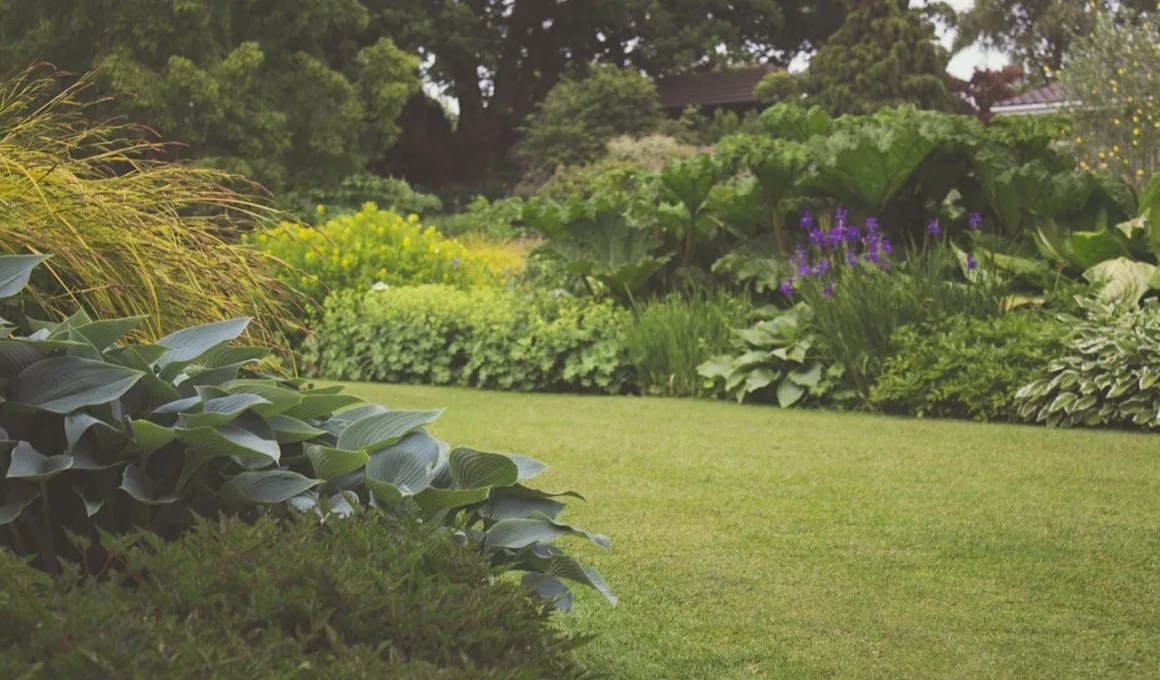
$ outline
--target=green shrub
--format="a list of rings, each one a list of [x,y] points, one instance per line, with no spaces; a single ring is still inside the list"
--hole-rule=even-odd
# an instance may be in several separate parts
[[[1069,320],[1072,330],[1062,354],[1047,366],[1047,375],[1023,386],[1016,394],[1019,416],[1029,421],[1044,422],[1052,426],[1110,426],[1137,427],[1152,430],[1160,428],[1160,300],[1148,299],[1141,308],[1122,309],[1090,300],[1082,301],[1088,313],[1086,318]]]
[[[746,323],[751,307],[748,299],[735,297],[720,291],[708,292],[673,293],[663,298],[638,304],[635,309],[635,322],[629,326],[626,335],[628,354],[636,372],[637,382],[644,393],[671,396],[695,396],[705,392],[697,368],[710,358],[729,350],[733,340],[733,328]]]
[[[176,331],[151,345],[121,344],[117,341],[143,320],[139,318],[94,321],[81,312],[60,323],[3,324],[0,345],[0,512],[0,544],[20,554],[37,554],[43,569],[58,572],[61,560],[99,562],[105,535],[145,529],[167,539],[179,535],[195,514],[212,515],[287,503],[302,511],[325,506],[340,510],[369,505],[394,513],[415,507],[425,521],[453,525],[496,565],[525,573],[526,584],[551,597],[568,591],[557,576],[588,584],[613,599],[598,575],[543,540],[578,533],[606,548],[607,540],[556,521],[563,507],[552,495],[524,486],[546,467],[528,458],[447,446],[424,431],[442,412],[391,410],[341,393],[341,387],[301,389],[299,383],[256,372],[254,366],[270,352],[262,348],[230,345],[245,330],[248,319],[235,319]],[[0,257],[0,299],[18,294],[43,256]],[[99,541],[94,554],[78,555],[67,537],[72,534]]]
[[[621,393],[627,389],[631,373],[623,333],[630,320],[629,313],[608,303],[547,293],[519,294],[492,289],[461,291],[445,286],[417,286],[358,293],[337,294],[328,299],[318,332],[302,347],[305,361],[315,364],[321,375],[334,379],[457,385],[517,391],[563,391]]]
[[[0,549],[0,676],[11,678],[101,678],[113,675],[131,678],[562,678],[582,675],[568,651],[579,642],[562,634],[548,622],[548,608],[529,599],[527,591],[503,579],[491,584],[494,571],[476,554],[455,543],[451,531],[366,511],[348,521],[321,522],[309,515],[292,522],[261,519],[252,526],[236,520],[202,524],[178,541],[163,544],[119,538],[116,564],[99,579],[81,576],[73,569],[55,580]]]
[[[802,303],[789,310],[767,307],[754,312],[759,319],[752,327],[735,330],[736,340],[733,353],[716,356],[698,367],[698,372],[705,380],[704,389],[736,397],[739,403],[752,394],[758,400],[775,400],[783,408],[799,405],[815,405],[821,403],[840,403],[852,399],[853,393],[844,387],[845,367],[840,364],[828,362],[819,355],[811,308]]]
[[[288,223],[255,234],[253,238],[261,249],[285,263],[279,274],[284,280],[320,301],[328,290],[367,289],[379,282],[391,285],[442,283],[463,287],[496,284],[499,279],[481,258],[475,256],[458,241],[445,238],[431,226],[424,227],[415,214],[405,218],[392,211],[380,209],[373,204],[367,204],[357,213],[338,216],[315,228]]]
[[[367,203],[374,203],[386,209],[405,214],[417,214],[423,216],[430,216],[441,211],[443,206],[442,201],[435,195],[417,192],[403,179],[362,173],[345,177],[337,188],[329,189],[317,189],[306,192],[289,194],[285,199],[303,220],[325,219],[357,211]]]
[[[523,206],[523,200],[515,197],[492,201],[483,196],[476,196],[463,212],[451,215],[443,215],[435,218],[435,222],[441,233],[453,236],[468,234],[480,234],[492,239],[503,240],[513,239],[520,234]]]
[[[1014,393],[1045,370],[1052,359],[1062,353],[1066,326],[1051,317],[1033,312],[1012,312],[996,318],[979,319],[966,316],[951,316],[939,322],[903,326],[894,332],[895,353],[884,363],[882,371],[870,392],[870,403],[886,412],[909,415],[994,420],[1018,420]]]

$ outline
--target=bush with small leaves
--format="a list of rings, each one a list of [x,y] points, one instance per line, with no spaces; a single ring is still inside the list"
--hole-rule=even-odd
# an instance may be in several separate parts
[[[549,623],[550,608],[514,583],[499,579],[481,556],[457,543],[447,529],[363,510],[347,521],[325,521],[308,514],[287,522],[265,517],[251,525],[236,519],[202,523],[178,541],[164,543],[141,533],[112,538],[108,547],[117,557],[109,565],[93,565],[100,577],[83,575],[72,565],[57,579],[36,570],[18,557],[0,549],[0,677],[15,678],[274,678],[398,678],[402,679],[573,678],[583,674],[569,653],[582,639],[565,635]]]
[[[1088,313],[1085,319],[1071,319],[1072,331],[1063,354],[1047,366],[1047,375],[1023,386],[1016,394],[1019,416],[1027,421],[1044,422],[1052,426],[1105,426],[1132,427],[1153,430],[1160,428],[1160,300],[1148,299],[1141,308],[1118,308],[1092,300],[1080,301]]]

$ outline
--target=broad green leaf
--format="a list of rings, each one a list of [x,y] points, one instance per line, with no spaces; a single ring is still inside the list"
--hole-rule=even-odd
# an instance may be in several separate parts
[[[245,379],[241,380],[235,380],[222,385],[223,389],[232,394],[244,393],[258,395],[268,403],[255,406],[252,410],[262,416],[270,416],[288,411],[302,403],[304,397],[301,393],[276,385],[273,381],[251,380]]]
[[[516,497],[497,492],[478,510],[481,516],[497,520],[525,518],[534,513],[541,513],[554,521],[565,507],[563,503],[549,499],[533,499]]]
[[[143,455],[147,456],[174,441],[178,435],[175,429],[159,425],[146,420],[134,420],[130,423],[137,446]]]
[[[246,458],[256,457],[276,463],[280,460],[281,451],[270,428],[261,417],[254,414],[246,413],[227,425],[216,427],[198,427],[190,429],[178,429],[178,438],[204,457],[213,458],[231,456]]]
[[[768,368],[756,368],[749,372],[744,383],[744,393],[748,394],[768,386],[778,377],[778,373]]]
[[[360,469],[370,460],[370,456],[364,451],[358,450],[352,451],[329,447],[322,445],[313,444],[305,446],[305,454],[310,461],[316,476],[320,479],[328,481],[342,475],[350,473]]]
[[[197,360],[199,364],[211,369],[229,366],[244,366],[264,359],[273,353],[269,348],[256,346],[240,346],[234,347],[226,345],[221,345],[208,351]]]
[[[815,387],[821,379],[822,373],[822,367],[820,363],[815,362],[808,369],[789,372],[788,377],[793,383],[802,387]]]
[[[142,316],[134,316],[125,318],[104,320],[92,322],[79,326],[74,329],[76,333],[82,336],[98,350],[103,351],[139,326],[148,317]]]
[[[607,537],[592,534],[579,528],[555,522],[544,516],[535,516],[530,518],[517,517],[498,521],[485,533],[484,547],[488,549],[520,549],[535,543],[548,543],[566,534],[582,535],[601,547],[607,549],[609,545]]]
[[[566,613],[572,610],[572,592],[559,578],[542,573],[528,572],[522,577],[521,582],[524,586],[530,588],[541,598],[552,603],[556,609]]]
[[[43,410],[61,414],[65,414],[87,406],[105,404],[120,398],[143,376],[142,372],[115,365],[73,357],[54,357],[40,361],[24,370],[15,378],[12,393],[15,400]]]
[[[11,452],[11,461],[6,475],[6,479],[25,479],[30,481],[41,482],[48,480],[63,472],[72,468],[75,461],[72,456],[64,455],[45,456],[34,449],[30,443],[21,440]]]
[[[16,339],[0,339],[0,377],[7,378],[14,377],[27,368],[48,356],[47,352],[39,349],[32,343]]]
[[[0,503],[0,526],[9,524],[17,519],[24,508],[40,496],[40,492],[37,486],[31,483],[25,483],[9,481],[0,485],[0,489],[3,493],[3,499]]]
[[[397,442],[407,435],[434,421],[442,414],[443,410],[436,411],[392,411],[366,417],[354,422],[347,427],[338,438],[337,447],[349,450],[361,449],[366,450],[375,450]]]
[[[0,257],[0,299],[10,298],[19,294],[28,283],[33,270],[50,257],[46,255],[5,255]]]
[[[179,330],[158,340],[157,344],[169,349],[158,361],[158,366],[164,369],[171,364],[191,362],[218,346],[236,339],[244,332],[251,319],[242,317]]]
[[[222,486],[220,493],[224,502],[237,505],[254,504],[262,504],[266,505],[283,503],[321,484],[321,480],[313,480],[298,473],[286,470],[268,470],[264,471],[248,471],[237,474]]]
[[[123,490],[130,496],[139,502],[149,505],[158,505],[171,504],[178,499],[175,495],[158,495],[153,482],[138,465],[130,464],[123,470],[122,481],[119,488]]]
[[[434,475],[438,459],[438,448],[430,445],[430,436],[423,435],[409,437],[395,445],[375,452],[366,465],[366,484],[379,500],[386,502],[398,502],[403,497],[414,496],[428,487]]]
[[[516,463],[518,470],[518,477],[519,481],[524,481],[538,476],[548,469],[548,465],[529,457],[516,454],[507,454],[509,458]]]
[[[120,426],[111,424],[82,412],[76,412],[66,415],[64,421],[64,426],[66,441],[66,453],[72,454],[73,449],[87,431],[95,426],[113,432],[120,432]]]
[[[416,495],[414,499],[425,517],[431,517],[440,512],[468,506],[483,502],[487,500],[491,491],[491,487],[483,487],[467,489],[446,489],[429,486]]]
[[[350,405],[362,402],[363,400],[355,396],[347,394],[316,394],[304,393],[302,397],[302,402],[281,414],[307,421],[317,418],[328,416],[337,410]]]
[[[701,364],[697,368],[697,373],[701,376],[713,380],[720,379],[724,380],[733,372],[733,357],[730,355],[718,355]]]
[[[528,558],[529,565],[542,574],[573,581],[594,588],[604,596],[614,607],[617,603],[617,598],[613,596],[608,586],[594,569],[584,567],[572,557],[558,553],[542,557],[534,555]]]
[[[1080,265],[1086,268],[1092,268],[1107,260],[1129,256],[1130,254],[1111,232],[1104,230],[1087,232],[1081,231],[1072,233],[1068,241],[1072,252],[1077,259]]]
[[[1118,257],[1100,263],[1084,272],[1084,278],[1093,284],[1101,287],[1100,299],[1106,302],[1134,305],[1151,289],[1151,283],[1157,275],[1157,267],[1148,263],[1134,261],[1124,257]]]
[[[477,451],[466,447],[457,447],[448,454],[450,472],[453,486],[461,489],[483,487],[506,487],[516,484],[519,480],[519,468],[515,461],[507,456],[501,454]]]
[[[787,408],[797,403],[805,393],[805,389],[788,379],[784,379],[779,385],[777,391],[777,396],[779,404],[782,408]]]
[[[203,406],[200,413],[182,413],[180,422],[182,427],[190,428],[201,427],[215,427],[225,425],[239,417],[240,415],[261,405],[266,405],[270,402],[255,394],[241,393],[227,396],[209,399],[202,402]]]
[[[312,426],[304,421],[284,415],[272,415],[265,418],[273,430],[277,441],[282,444],[298,443],[315,438],[326,433],[324,430]]]

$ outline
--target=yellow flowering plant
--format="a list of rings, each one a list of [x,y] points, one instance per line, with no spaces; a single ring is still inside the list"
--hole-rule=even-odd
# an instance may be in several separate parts
[[[416,215],[406,217],[368,202],[359,212],[341,215],[314,227],[285,222],[251,237],[260,249],[282,261],[280,276],[303,292],[321,300],[329,290],[437,283],[463,288],[503,285],[506,275],[504,271],[492,267],[489,261],[460,242],[443,236],[432,226],[424,226]]]

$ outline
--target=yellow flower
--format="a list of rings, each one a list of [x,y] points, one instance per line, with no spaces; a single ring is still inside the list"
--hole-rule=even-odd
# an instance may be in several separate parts
[[[1105,152],[1101,151],[1098,154],[1099,158],[1102,159],[1106,158],[1106,156]]]
[[[1134,128],[1133,130],[1133,134],[1134,136],[1138,136],[1142,133],[1141,132],[1140,128]]]
[[[1120,147],[1117,145],[1113,145],[1113,153],[1119,153],[1120,151]]]
[[[407,219],[409,223],[414,224],[419,222],[419,216],[416,214],[410,214]]]
[[[412,239],[408,236],[409,237],[404,237],[402,244],[403,248],[410,248],[410,247],[412,243]]]
[[[1143,169],[1137,169],[1136,174],[1139,177],[1143,177],[1145,173]]]
[[[1079,136],[1078,135],[1075,139],[1075,142],[1078,144],[1082,144],[1083,142],[1083,138]]]
[[[1120,125],[1120,119],[1116,118],[1117,119],[1113,119],[1113,125],[1118,126]]]

